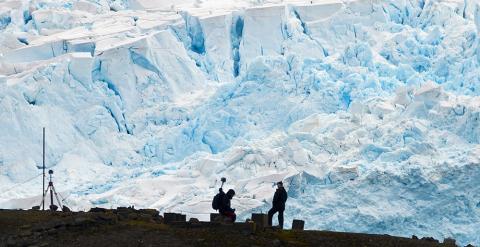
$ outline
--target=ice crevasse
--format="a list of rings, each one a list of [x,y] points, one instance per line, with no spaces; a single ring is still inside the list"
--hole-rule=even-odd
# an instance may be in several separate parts
[[[294,217],[306,219],[306,228],[412,236],[454,237],[461,244],[480,244],[480,69],[480,9],[478,1],[387,0],[327,1],[125,1],[19,1],[0,2],[0,190],[0,206],[4,208],[28,208],[39,202],[41,183],[38,167],[42,165],[41,127],[47,128],[47,167],[55,170],[55,183],[65,203],[79,211],[93,206],[108,207],[132,205],[186,213],[191,217],[208,218],[211,199],[218,187],[221,175],[227,177],[227,187],[236,189],[238,196],[232,201],[242,219],[251,213],[269,210],[274,181],[284,180],[290,197],[287,203],[286,223]]]

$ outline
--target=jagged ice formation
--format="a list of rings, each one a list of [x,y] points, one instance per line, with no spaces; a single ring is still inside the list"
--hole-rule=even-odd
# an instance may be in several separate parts
[[[41,178],[30,180],[41,172],[41,127],[47,127],[47,167],[55,169],[55,183],[66,203],[78,211],[93,206],[109,207],[131,205],[156,208],[162,211],[181,211],[193,217],[208,219],[211,199],[219,185],[218,177],[225,176],[238,195],[232,202],[243,219],[250,213],[268,210],[273,192],[272,182],[284,179],[290,197],[287,203],[286,222],[294,217],[307,219],[307,228],[346,231],[455,238],[462,244],[480,244],[480,78],[480,9],[478,0],[461,0],[260,1],[71,0],[63,1],[16,0],[0,3],[0,190],[0,207],[28,208],[39,201]]]

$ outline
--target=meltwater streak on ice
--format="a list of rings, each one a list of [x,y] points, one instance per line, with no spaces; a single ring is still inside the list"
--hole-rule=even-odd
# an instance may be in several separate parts
[[[55,170],[56,182],[68,204],[77,209],[85,209],[94,205],[106,207],[132,205],[185,212],[193,217],[208,218],[211,197],[216,190],[215,178],[226,175],[239,196],[233,203],[243,217],[254,211],[266,211],[273,191],[272,183],[284,178],[290,195],[286,223],[294,215],[307,219],[307,228],[403,235],[453,237],[463,244],[480,244],[480,182],[480,116],[479,45],[480,13],[477,1],[312,1],[186,1],[124,1],[12,1],[0,4],[0,144],[0,189],[19,187],[0,196],[0,207],[31,207],[39,199],[40,180],[18,184],[38,174],[36,168],[41,162],[41,127],[47,126],[47,162]]]

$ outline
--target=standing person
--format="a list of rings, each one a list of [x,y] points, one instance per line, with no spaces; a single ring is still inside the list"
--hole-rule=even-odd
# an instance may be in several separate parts
[[[278,220],[280,229],[283,229],[284,218],[283,214],[285,209],[285,204],[287,200],[288,196],[286,191],[283,186],[283,184],[280,180],[280,182],[277,182],[277,189],[274,195],[272,203],[272,208],[269,210],[268,215],[268,222],[269,226],[272,226],[272,219],[274,214],[278,212]]]
[[[222,199],[221,204],[219,208],[219,213],[224,216],[229,218],[232,222],[235,222],[236,218],[235,209],[232,209],[231,206],[231,200],[235,194],[235,192],[233,189],[229,189],[225,195]]]

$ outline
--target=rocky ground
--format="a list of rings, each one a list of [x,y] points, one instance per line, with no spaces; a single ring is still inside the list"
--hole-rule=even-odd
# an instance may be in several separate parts
[[[454,242],[448,241],[441,243],[433,239],[412,239],[382,235],[317,231],[301,231],[266,229],[259,229],[254,223],[245,223],[227,224],[192,221],[188,222],[169,222],[165,225],[165,220],[156,210],[146,209],[119,208],[111,210],[100,209],[96,208],[88,212],[63,212],[7,210],[0,210],[0,246],[350,246],[380,246],[384,247],[395,246],[455,246]]]

